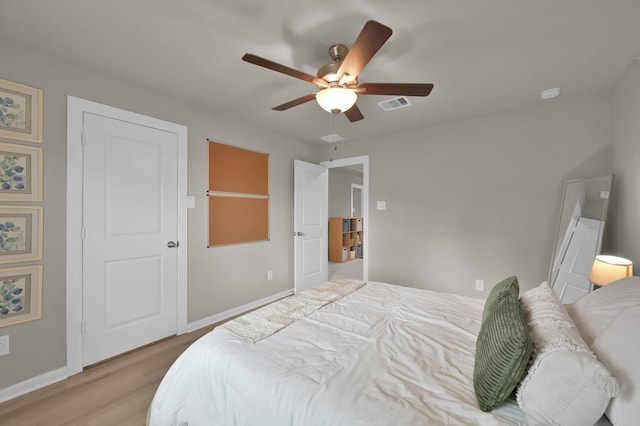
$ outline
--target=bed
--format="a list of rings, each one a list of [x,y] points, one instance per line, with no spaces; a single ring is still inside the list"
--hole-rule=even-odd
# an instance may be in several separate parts
[[[265,310],[259,310],[217,328],[194,343],[177,359],[160,384],[149,410],[148,422],[151,426],[250,425],[442,425],[450,424],[499,425],[528,424],[515,385],[489,410],[480,409],[477,388],[479,366],[476,355],[487,321],[490,301],[497,312],[505,303],[494,290],[487,300],[375,282],[341,282],[330,283],[292,297]],[[518,383],[523,382],[536,354],[535,339],[528,338],[530,349],[517,357],[526,357],[523,373],[516,372]],[[594,422],[598,420],[609,404],[610,396],[601,396]],[[618,394],[617,381],[608,382],[610,394]],[[536,380],[529,380],[529,389],[535,389]],[[606,418],[602,417],[599,424],[607,424]],[[516,303],[521,303],[516,289]],[[526,313],[521,316],[526,327]],[[536,371],[545,370],[538,365]]]

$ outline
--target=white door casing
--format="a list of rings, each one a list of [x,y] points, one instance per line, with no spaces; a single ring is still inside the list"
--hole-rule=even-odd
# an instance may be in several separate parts
[[[83,366],[96,361],[95,356],[84,351],[87,347],[114,346],[116,354],[128,350],[131,343],[131,336],[121,335],[113,340],[97,343],[81,333],[83,322],[83,281],[102,277],[103,282],[95,288],[114,303],[105,305],[94,317],[104,319],[110,334],[115,331],[122,332],[129,326],[138,327],[137,334],[148,334],[154,341],[159,334],[155,326],[146,327],[162,312],[170,316],[160,328],[171,329],[170,334],[183,334],[187,328],[187,262],[186,205],[187,185],[187,129],[183,126],[69,96],[68,101],[67,185],[67,374],[71,375],[81,371]],[[144,140],[143,136],[108,137],[109,142],[102,145],[104,152],[103,169],[93,176],[89,173],[85,183],[83,177],[83,167],[96,168],[94,163],[84,164],[82,147],[85,118],[92,122],[115,124],[122,131],[136,129],[173,146],[170,155],[162,154],[162,147]],[[151,255],[134,252],[134,246],[128,238],[133,234],[149,238],[155,228],[161,227],[163,232],[155,232],[157,241],[146,241],[141,244],[152,249]],[[168,185],[171,200],[163,199],[163,195],[140,192],[140,186],[148,190],[155,184],[152,176]],[[128,203],[134,203],[137,211],[153,204],[168,207],[168,212],[154,217],[153,208],[139,215],[126,209]],[[102,264],[89,261],[83,267],[83,255],[97,253],[103,258]],[[96,182],[90,181],[106,171],[109,175],[102,184],[104,190],[96,190]],[[86,328],[90,334],[97,320],[91,318],[92,307],[87,313],[89,318]],[[171,250],[167,245],[170,233],[171,239],[181,244]],[[129,161],[136,157],[138,172],[132,171]],[[86,243],[88,252],[83,254],[83,229],[87,236]],[[117,160],[123,147],[130,158]],[[173,281],[174,288],[157,285],[163,281]],[[161,217],[173,222],[171,226],[161,223]],[[128,278],[115,279],[115,272],[121,273]],[[94,234],[95,225],[100,229],[98,240]],[[122,292],[129,292],[129,299],[120,298]],[[159,301],[173,302],[171,308]],[[85,210],[83,214],[83,199],[86,195]],[[154,163],[162,157],[165,163]],[[93,297],[88,290],[87,298]],[[140,169],[148,172],[140,174]]]
[[[328,280],[328,172],[325,166],[294,160],[294,292],[298,293]]]

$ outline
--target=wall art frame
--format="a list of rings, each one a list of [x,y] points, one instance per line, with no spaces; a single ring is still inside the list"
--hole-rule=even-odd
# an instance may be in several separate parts
[[[14,206],[0,205],[0,263],[13,263],[42,260],[43,221],[43,206]]]
[[[42,169],[43,165],[42,160],[42,148],[37,147],[0,143],[0,201],[31,202],[38,202],[42,201],[43,175]]]
[[[4,327],[34,320],[40,319],[42,314],[42,297],[43,265],[32,265],[32,266],[9,268],[0,268],[0,327]]]
[[[43,91],[37,88],[14,82],[8,80],[0,79],[0,138],[11,139],[21,141],[38,143],[42,143],[43,105]]]

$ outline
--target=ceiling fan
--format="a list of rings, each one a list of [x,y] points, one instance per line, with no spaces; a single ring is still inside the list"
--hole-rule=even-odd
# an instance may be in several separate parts
[[[334,62],[320,68],[315,76],[252,54],[247,53],[241,58],[245,61],[260,66],[315,84],[319,88],[318,92],[309,94],[272,108],[277,111],[283,111],[315,99],[323,109],[333,113],[344,113],[350,122],[361,121],[364,117],[356,104],[357,94],[368,95],[417,96],[427,96],[433,88],[433,84],[419,83],[358,83],[358,77],[362,70],[392,34],[392,29],[376,21],[371,20],[366,23],[350,49],[342,44],[332,45],[329,49],[329,54]]]

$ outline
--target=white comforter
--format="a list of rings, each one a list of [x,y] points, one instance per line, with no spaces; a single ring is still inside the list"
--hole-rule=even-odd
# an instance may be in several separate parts
[[[206,426],[221,425],[300,426],[323,425],[499,425],[511,423],[495,415],[480,411],[474,395],[472,378],[476,337],[479,331],[483,300],[372,282],[354,293],[326,306],[269,337],[252,345],[222,328],[217,328],[193,344],[173,365],[158,388],[150,410],[151,426],[173,425]]]

